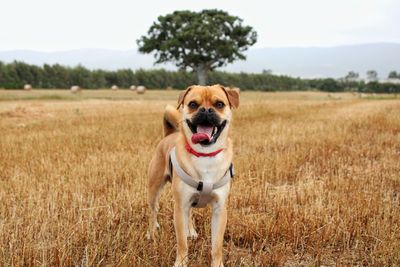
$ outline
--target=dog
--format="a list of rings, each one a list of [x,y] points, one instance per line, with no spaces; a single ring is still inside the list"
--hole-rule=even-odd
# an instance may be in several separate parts
[[[195,229],[191,214],[191,208],[205,207],[210,204],[212,208],[211,232],[212,236],[212,266],[223,266],[222,252],[223,240],[227,219],[227,199],[230,189],[231,180],[233,176],[232,155],[232,142],[229,135],[232,118],[232,109],[239,107],[239,92],[219,85],[207,86],[194,85],[189,87],[179,95],[177,109],[169,104],[166,108],[163,121],[164,129],[164,137],[157,146],[156,151],[149,165],[148,174],[148,202],[150,210],[148,238],[155,240],[155,232],[159,226],[157,221],[158,203],[161,190],[169,180],[172,184],[172,193],[174,201],[174,225],[177,242],[177,252],[175,266],[186,266],[188,262],[188,252],[187,237],[197,238],[197,233]]]

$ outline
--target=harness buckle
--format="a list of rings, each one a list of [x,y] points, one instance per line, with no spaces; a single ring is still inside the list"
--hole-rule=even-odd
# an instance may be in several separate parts
[[[198,191],[202,191],[203,189],[203,182],[201,181],[199,181],[197,188]]]

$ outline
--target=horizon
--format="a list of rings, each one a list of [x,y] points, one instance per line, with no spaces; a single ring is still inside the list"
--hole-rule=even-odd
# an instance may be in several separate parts
[[[273,74],[305,78],[340,78],[346,76],[350,70],[356,72],[365,77],[368,70],[376,70],[381,78],[385,78],[392,71],[400,72],[400,43],[368,43],[353,45],[345,45],[330,47],[293,47],[263,48],[253,48],[246,52],[247,60],[239,60],[217,69],[223,71],[235,73],[260,73],[264,70],[271,70]],[[80,65],[92,70],[99,69],[114,71],[120,69],[164,69],[173,71],[177,69],[173,63],[161,64],[154,64],[154,57],[150,55],[143,55],[133,49],[121,50],[106,48],[82,48],[62,51],[46,51],[24,50],[0,51],[0,61],[7,63],[18,61],[40,66],[46,64],[59,64],[65,66],[72,67]]]

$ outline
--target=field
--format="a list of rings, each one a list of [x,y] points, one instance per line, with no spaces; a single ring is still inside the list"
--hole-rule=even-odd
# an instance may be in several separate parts
[[[228,222],[224,245],[225,266],[261,266],[358,265],[389,266],[400,265],[400,101],[386,96],[373,96],[363,100],[351,94],[331,94],[314,92],[274,93],[244,92],[241,97],[241,106],[234,114],[233,132],[236,174],[229,199]],[[171,266],[174,261],[176,244],[172,220],[172,204],[170,186],[166,186],[161,201],[159,218],[161,226],[157,243],[145,239],[147,220],[146,193],[146,169],[156,144],[162,137],[162,112],[167,103],[175,104],[178,91],[150,91],[140,96],[128,91],[87,91],[77,95],[62,90],[25,92],[0,90],[0,266]],[[189,242],[190,266],[207,266],[210,262],[210,210],[195,210],[195,220],[199,238]]]

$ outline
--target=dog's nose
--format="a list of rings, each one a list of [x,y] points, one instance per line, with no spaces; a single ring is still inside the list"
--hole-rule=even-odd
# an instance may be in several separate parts
[[[201,107],[199,110],[199,112],[206,114],[210,114],[214,113],[214,109],[210,108],[206,109],[205,107]]]

